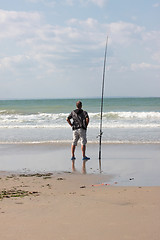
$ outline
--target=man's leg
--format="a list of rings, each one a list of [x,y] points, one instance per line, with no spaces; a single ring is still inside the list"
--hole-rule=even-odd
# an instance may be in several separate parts
[[[72,144],[71,148],[72,158],[72,170],[73,172],[76,171],[75,166],[75,150],[76,146]]]
[[[71,147],[71,152],[72,158],[71,156],[72,164],[72,170],[73,172],[76,171],[75,166],[75,158],[76,160],[75,155],[75,149],[77,145],[77,143],[79,139],[79,135],[77,130],[74,130],[73,133],[73,141]]]
[[[81,145],[82,155],[84,157],[85,157],[86,145]]]
[[[76,145],[72,144],[71,149],[71,153],[73,158],[75,158],[75,151]]]
[[[85,174],[86,174],[86,164],[87,160],[91,159],[89,158],[85,155],[86,153],[86,147],[87,141],[86,134],[86,130],[81,129],[81,143],[82,157],[83,162],[82,167],[82,173]]]

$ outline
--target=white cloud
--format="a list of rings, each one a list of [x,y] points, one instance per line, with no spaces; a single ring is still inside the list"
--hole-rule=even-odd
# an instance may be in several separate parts
[[[155,3],[156,4],[152,4],[154,5],[152,6],[156,8],[160,6],[160,3]]]
[[[41,0],[25,0],[28,2],[34,3],[41,2]]]
[[[29,58],[28,56],[18,55],[15,56],[5,57],[0,60],[0,69],[6,69],[4,68],[8,69],[12,66],[19,63],[25,61],[23,60],[28,60]]]
[[[102,7],[106,4],[108,0],[88,0],[88,2],[92,3],[100,7]]]
[[[41,3],[47,6],[53,7],[57,4],[59,4],[71,6],[79,4],[83,6],[87,6],[89,4],[93,4],[99,7],[103,7],[108,1],[109,0],[25,0],[32,3]]]
[[[39,13],[35,12],[32,13],[28,12],[23,12],[9,11],[1,10],[0,8],[0,30],[1,28],[0,35],[0,39],[13,38],[18,38],[19,36],[23,36],[24,38],[24,35],[34,34],[33,29],[35,29],[40,23],[41,16]],[[34,27],[33,25],[34,23]]]
[[[156,40],[157,37],[157,43],[160,42],[159,39],[160,35],[160,31],[151,31],[149,32],[144,32],[143,39],[145,41],[149,41]]]
[[[152,57],[152,60],[157,61],[154,65],[149,62],[146,64],[144,59],[140,64],[136,63],[132,64],[130,69],[134,71],[141,69],[152,69],[157,70],[159,67],[158,62],[160,58],[159,54],[156,50],[159,43],[160,34],[158,31],[146,32],[146,28],[131,23],[125,22],[99,23],[96,19],[90,18],[84,20],[74,19],[68,20],[64,26],[60,25],[46,24],[42,15],[37,12],[21,12],[0,10],[0,28],[2,29],[0,33],[0,46],[1,50],[0,71],[18,71],[22,73],[23,71],[32,70],[37,78],[46,74],[53,74],[53,72],[59,72],[65,66],[73,68],[77,66],[77,60],[87,61],[91,66],[95,65],[92,60],[95,57],[99,49],[103,56],[107,33],[109,36],[109,49],[113,49],[117,52],[128,47],[129,51],[133,51],[132,47],[137,45],[143,48],[148,48]],[[129,67],[124,63],[119,63],[119,59],[124,57],[122,55],[110,64],[110,68],[122,72],[128,71]],[[12,44],[7,55],[2,54],[3,46],[8,41],[12,42]]]
[[[84,41],[92,43],[95,43],[95,50],[98,46],[100,47],[104,46],[105,40],[106,40],[106,36],[109,35],[109,39],[110,43],[118,45],[129,45],[138,40],[138,39],[142,39],[143,33],[145,32],[145,28],[139,26],[135,24],[124,22],[115,22],[107,24],[101,24],[95,19],[89,18],[85,20],[71,19],[68,21],[68,25],[72,27],[72,29],[77,29],[75,30],[79,33],[78,37]]]
[[[100,24],[96,19],[90,18],[83,20],[73,19],[69,19],[66,26],[62,26],[47,24],[44,23],[42,15],[36,12],[22,12],[8,11],[0,10],[0,28],[2,29],[0,33],[0,40],[7,40],[7,39],[15,41],[15,45],[24,48],[28,47],[30,51],[35,53],[41,49],[44,52],[52,51],[59,53],[70,52],[77,52],[81,50],[90,49],[96,49],[104,47],[105,40],[107,35],[109,35],[109,40],[110,44],[117,46],[124,46],[130,45],[137,41],[137,42],[156,42],[156,44],[159,44],[160,32],[155,31],[150,32],[146,32],[144,27],[139,26],[135,24],[124,22],[115,22],[108,24]]]
[[[121,22],[114,22],[110,24],[108,24],[109,35],[112,37],[114,42],[119,45],[120,44],[128,44],[126,45],[133,43],[135,40],[143,38],[141,36],[145,29],[144,28],[144,27],[139,26],[135,24],[125,22],[119,21]]]
[[[153,59],[154,60],[160,63],[160,51],[156,51],[156,53],[154,53],[152,57]]]
[[[25,0],[32,3],[41,3],[45,5],[50,7],[54,7],[56,3],[56,0]]]
[[[76,0],[65,0],[66,5],[73,6],[75,1]]]
[[[148,63],[143,62],[138,64],[137,63],[131,64],[131,70],[135,71],[140,70],[148,70],[146,69],[151,70],[156,70],[160,69],[160,65],[156,65]]]
[[[14,67],[22,68],[24,66],[28,66],[28,63],[31,67],[32,65],[31,61],[33,60],[32,56],[26,55],[22,55],[18,54],[20,55],[8,56],[0,59],[0,69],[8,69],[6,70],[10,69],[14,70],[16,68]]]
[[[75,4],[76,2],[81,4],[82,6],[86,6],[90,4],[91,4],[95,5],[99,7],[103,7],[108,1],[109,0],[75,0]]]

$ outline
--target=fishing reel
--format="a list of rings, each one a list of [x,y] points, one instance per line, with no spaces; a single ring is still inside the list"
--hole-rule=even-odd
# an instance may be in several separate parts
[[[103,132],[101,130],[100,133],[98,136],[95,137],[97,138],[101,137],[103,134]]]

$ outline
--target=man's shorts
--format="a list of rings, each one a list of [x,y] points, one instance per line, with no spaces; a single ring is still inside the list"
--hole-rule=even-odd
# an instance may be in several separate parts
[[[79,129],[73,130],[73,140],[72,144],[76,146],[77,146],[78,141],[80,138],[81,142],[81,145],[86,145],[87,141],[86,134],[86,130],[81,128]]]

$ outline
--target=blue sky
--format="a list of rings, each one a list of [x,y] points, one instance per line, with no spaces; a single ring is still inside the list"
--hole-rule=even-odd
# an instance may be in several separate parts
[[[16,0],[12,1],[8,0],[0,0],[0,99],[25,98],[53,98],[98,97],[101,93],[101,88],[103,65],[105,43],[107,35],[109,36],[108,46],[107,65],[105,91],[105,96],[132,96],[147,97],[154,96],[160,97],[160,0],[154,0],[58,0]]]

